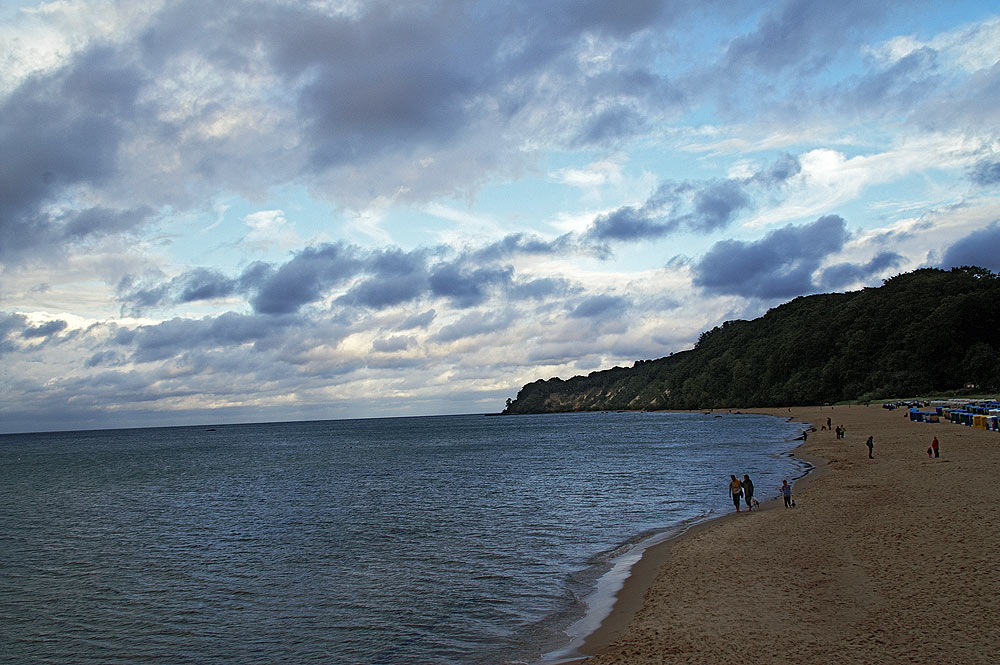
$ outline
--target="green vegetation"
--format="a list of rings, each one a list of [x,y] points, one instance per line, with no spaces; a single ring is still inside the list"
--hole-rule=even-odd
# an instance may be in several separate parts
[[[832,403],[850,400],[871,400],[948,391],[985,392],[1000,390],[1000,277],[976,266],[950,270],[922,269],[885,280],[882,286],[849,293],[802,296],[773,309],[754,321],[729,321],[701,335],[695,349],[655,360],[637,361],[631,369],[618,367],[572,378],[541,380],[525,385],[503,413],[531,413],[571,411],[733,408]]]

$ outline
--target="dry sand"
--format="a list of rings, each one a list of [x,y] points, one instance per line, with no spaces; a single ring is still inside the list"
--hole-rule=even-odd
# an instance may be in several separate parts
[[[889,411],[876,406],[772,409],[762,411],[821,426],[829,418],[848,429],[846,439],[837,440],[833,431],[813,432],[798,452],[818,466],[814,472],[795,485],[796,508],[785,509],[780,499],[763,504],[760,510],[716,519],[647,552],[621,593],[614,613],[585,644],[586,665],[785,663],[834,665],[857,663],[1000,663],[1000,434],[947,423],[911,423],[901,410]],[[926,451],[934,435],[941,441],[941,458],[929,460]],[[874,459],[869,460],[865,440],[874,435]],[[757,488],[757,494],[772,495],[778,488]]]

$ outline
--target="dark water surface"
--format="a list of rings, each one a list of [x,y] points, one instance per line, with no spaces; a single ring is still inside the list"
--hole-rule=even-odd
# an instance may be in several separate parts
[[[477,664],[529,662],[567,642],[566,627],[586,611],[586,599],[619,556],[644,538],[733,508],[726,493],[730,473],[750,473],[762,499],[775,496],[782,479],[801,475],[801,467],[786,454],[800,427],[767,416],[648,413],[599,413],[512,417],[457,416],[126,430],[0,436],[0,663],[180,663]]]

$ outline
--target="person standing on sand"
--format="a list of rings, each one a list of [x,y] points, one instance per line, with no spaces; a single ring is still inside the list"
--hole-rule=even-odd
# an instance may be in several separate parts
[[[873,436],[869,436],[867,440],[866,444],[868,448],[868,455],[869,459],[873,459]]]
[[[731,481],[729,485],[729,490],[736,508],[737,512],[740,512],[740,498],[742,495],[742,487],[740,481],[733,475],[731,475]]]
[[[937,437],[935,436],[932,441],[931,446],[935,459],[939,457],[939,443]]]
[[[785,508],[791,508],[791,486],[787,484],[787,480],[783,480],[783,484],[780,489],[782,495],[784,499],[784,504]]]
[[[752,511],[752,504],[754,489],[753,483],[752,482],[747,474],[745,474],[741,485],[742,485],[745,504],[748,507],[748,511]]]

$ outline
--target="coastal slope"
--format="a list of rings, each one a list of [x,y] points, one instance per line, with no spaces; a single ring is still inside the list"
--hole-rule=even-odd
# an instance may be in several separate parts
[[[694,348],[654,360],[638,360],[630,367],[617,367],[567,379],[555,378],[527,383],[507,405],[504,414],[607,410],[652,410],[765,407],[877,400],[901,395],[938,394],[948,391],[990,392],[1000,387],[1000,277],[976,266],[946,270],[927,268],[889,278],[882,286],[849,293],[820,294],[796,298],[751,321],[729,321],[702,334]]]
[[[796,508],[785,509],[779,499],[765,503],[760,510],[715,520],[648,551],[621,593],[614,613],[584,646],[588,665],[772,663],[826,664],[915,663],[994,663],[1000,650],[1000,567],[996,558],[1000,548],[998,479],[1000,475],[1000,434],[957,425],[911,423],[902,412],[875,407],[789,408],[764,412],[822,426],[828,421],[846,427],[847,437],[838,440],[832,431],[814,431],[797,452],[817,465],[815,472],[795,484]],[[934,435],[941,441],[941,458],[929,458],[926,451]],[[874,459],[868,459],[867,436],[874,436]],[[758,494],[775,495],[778,488],[758,488]]]

